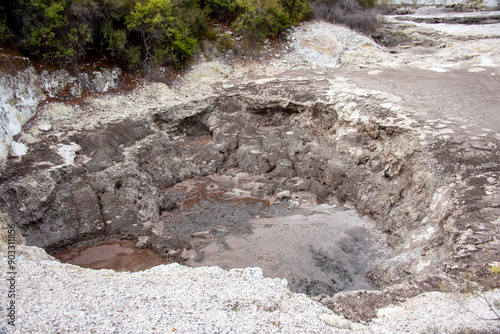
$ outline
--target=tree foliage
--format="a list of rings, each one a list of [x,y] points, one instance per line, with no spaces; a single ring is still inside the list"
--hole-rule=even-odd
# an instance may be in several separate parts
[[[274,37],[292,25],[297,24],[309,18],[311,14],[311,9],[308,2],[303,0],[208,0],[204,3],[210,8],[212,16],[219,18],[228,22],[232,22],[232,26],[236,32],[257,40],[262,40],[269,37]]]
[[[305,0],[9,0],[0,0],[0,43],[8,41],[17,45],[23,53],[31,57],[54,63],[70,63],[84,59],[89,54],[103,56],[124,67],[130,68],[147,67],[158,65],[171,65],[181,67],[188,63],[202,42],[213,37],[208,26],[209,19],[231,25],[236,32],[257,41],[276,36],[289,27],[309,18],[311,14],[310,4]]]
[[[11,31],[6,22],[6,19],[0,19],[0,42],[4,42],[5,41],[12,35],[11,32]]]
[[[21,15],[23,23],[21,31],[24,37],[21,43],[22,48],[35,56],[61,62],[66,62],[80,57],[85,54],[85,50],[92,39],[92,31],[87,23],[75,19],[73,10],[79,6],[74,6],[65,1],[43,0],[26,0],[21,2],[23,10]]]
[[[258,40],[262,40],[269,36],[270,37],[274,37],[281,32],[290,26],[291,22],[289,16],[281,5],[277,0],[248,0],[246,1],[241,1],[243,11],[234,22],[233,27],[237,32]]]
[[[191,58],[197,47],[198,43],[198,38],[203,37],[202,33],[205,22],[206,12],[196,7],[196,1],[149,0],[143,3],[138,2],[128,17],[126,21],[127,30],[133,33],[136,33],[144,47],[144,58],[146,62],[151,62],[154,64],[162,64],[171,62],[175,65],[182,65]]]

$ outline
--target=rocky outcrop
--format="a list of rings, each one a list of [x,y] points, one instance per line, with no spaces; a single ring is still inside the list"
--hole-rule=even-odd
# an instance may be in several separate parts
[[[120,79],[122,72],[120,68],[116,67],[112,69],[97,66],[98,64],[84,68],[75,76],[65,69],[47,69],[39,72],[34,68],[29,59],[17,56],[12,56],[5,54],[0,54],[0,70],[3,74],[0,78],[0,122],[1,126],[0,135],[0,167],[10,155],[17,157],[25,155],[28,149],[25,143],[19,142],[12,139],[21,132],[22,127],[35,115],[38,105],[48,97],[64,100],[73,100],[89,93],[103,93],[114,90],[123,83]],[[45,126],[41,125],[40,131],[50,130]]]
[[[31,67],[28,59],[19,57],[12,57],[5,55],[0,55],[0,68],[2,72],[0,79],[0,122],[1,126],[0,135],[0,164],[3,164],[11,151],[14,156],[21,156],[26,152],[27,148],[24,144],[12,141],[12,138],[20,132],[24,124],[35,114],[37,106],[43,98],[41,83],[33,67]]]
[[[49,97],[67,100],[71,100],[80,97],[85,94],[92,93],[103,93],[114,90],[118,87],[122,70],[117,67],[111,68],[97,66],[95,64],[90,68],[86,68],[77,72],[75,76],[67,70],[63,69],[53,70],[43,70],[40,74],[42,85],[44,90]]]

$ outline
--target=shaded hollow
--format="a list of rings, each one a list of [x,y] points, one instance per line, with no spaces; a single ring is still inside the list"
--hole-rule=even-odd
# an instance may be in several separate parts
[[[487,278],[483,263],[494,260],[495,252],[485,254],[480,259],[471,253],[464,257],[454,257],[463,249],[454,247],[468,228],[466,220],[480,219],[483,213],[458,206],[456,200],[471,183],[481,188],[485,181],[481,178],[470,183],[467,175],[458,183],[456,159],[446,155],[453,143],[430,139],[424,146],[418,127],[409,127],[395,111],[383,104],[385,97],[361,92],[359,96],[332,92],[326,80],[297,80],[292,83],[276,80],[257,85],[244,82],[218,89],[218,96],[151,111],[150,115],[134,121],[122,121],[79,132],[63,139],[52,137],[42,144],[36,144],[22,162],[10,160],[1,182],[2,194],[0,205],[20,227],[29,243],[43,248],[52,253],[70,248],[114,240],[132,240],[138,246],[152,249],[163,258],[193,265],[217,264],[225,267],[258,265],[264,268],[266,275],[287,277],[293,289],[315,295],[321,293],[332,295],[340,291],[385,287],[406,281],[428,289],[452,288],[464,267]],[[51,146],[68,145],[72,142],[81,145],[74,164],[62,165],[59,157],[46,153]],[[472,168],[495,167],[494,152],[487,151],[492,156],[462,161]],[[345,204],[351,205],[371,220],[362,219]],[[481,193],[468,192],[468,196],[476,196],[479,204]],[[295,276],[299,267],[305,275]],[[490,227],[485,222],[483,232]],[[267,247],[255,247],[258,242]]]

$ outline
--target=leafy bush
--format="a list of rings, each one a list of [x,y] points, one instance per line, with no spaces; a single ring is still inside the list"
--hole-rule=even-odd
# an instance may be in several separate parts
[[[0,43],[8,38],[19,45],[25,55],[55,63],[72,63],[92,54],[105,57],[125,68],[137,68],[141,65],[147,69],[157,65],[171,65],[181,67],[188,63],[204,39],[217,40],[217,36],[209,29],[208,17],[230,24],[239,33],[257,41],[276,36],[285,29],[310,17],[311,9],[307,0],[103,0],[12,0],[0,2]],[[230,47],[221,45],[223,49]]]
[[[205,5],[210,11],[210,15],[215,18],[228,23],[232,23],[232,26],[235,31],[254,40],[262,40],[269,37],[274,37],[293,24],[297,24],[310,17],[311,11],[308,1],[303,0],[206,0]]]
[[[169,62],[179,67],[186,63],[192,56],[197,48],[198,40],[194,36],[202,36],[206,18],[205,12],[195,7],[196,1],[190,3],[186,0],[182,0],[175,2],[168,0],[149,0],[143,3],[140,2],[136,3],[135,7],[127,18],[127,30],[136,34],[144,47],[143,52],[143,57],[145,65],[161,65]]]
[[[12,36],[12,33],[9,27],[8,27],[5,19],[1,20],[0,21],[0,43],[5,41],[10,37]]]
[[[175,19],[172,14],[173,8],[171,1],[159,0],[149,0],[143,4],[142,2],[137,2],[127,19],[127,30],[136,33],[144,47],[144,56],[148,61],[152,56],[153,48],[156,47],[170,37],[173,23]]]
[[[177,18],[182,22],[184,27],[189,33],[191,37],[199,41],[203,40],[207,35],[208,31],[207,24],[208,10],[202,9],[198,3],[198,1],[194,1],[184,0],[185,1],[180,1],[176,4],[174,13]]]
[[[233,22],[242,11],[241,2],[234,0],[205,0],[205,5],[210,11],[210,15],[216,19],[220,21],[227,22]]]
[[[51,0],[28,0],[23,2],[24,6],[23,16],[23,34],[25,37],[20,45],[31,54],[50,61],[61,62],[72,62],[82,57],[85,53],[85,49],[92,39],[92,31],[88,24],[74,19],[74,14],[72,10],[79,7],[68,6],[68,2]]]
[[[308,1],[300,0],[280,0],[280,2],[290,16],[291,23],[294,25],[298,24],[303,21],[308,20],[311,16],[311,7]]]
[[[221,53],[227,54],[226,53],[226,52],[234,48],[235,44],[234,46],[233,40],[229,38],[228,34],[223,34],[218,41],[217,46],[217,50]]]
[[[232,25],[236,32],[246,35],[252,39],[263,40],[267,37],[274,37],[279,33],[288,28],[291,24],[290,18],[281,5],[277,0],[248,0],[240,3],[244,6],[243,12]]]
[[[115,30],[111,24],[107,23],[102,28],[103,41],[105,44],[105,53],[115,62],[121,66],[131,69],[137,68],[141,61],[141,50],[139,46],[130,45],[126,31],[119,29]]]
[[[324,19],[330,22],[345,25],[355,30],[365,33],[370,33],[376,30],[380,23],[379,22],[376,13],[367,8],[374,6],[374,0],[336,0],[334,1],[316,1],[312,3],[313,9],[313,14],[315,18]]]
[[[193,55],[197,48],[197,40],[193,38],[189,35],[187,31],[174,31],[171,47],[172,56],[168,55],[167,61],[170,60],[176,68],[181,68],[184,64],[188,62]]]
[[[141,62],[141,52],[142,46],[139,41],[134,40],[130,34],[126,29],[126,19],[135,6],[136,0],[99,0],[100,15],[99,16],[99,22],[96,26],[96,31],[94,37],[94,45],[100,49],[95,51],[108,57],[113,61],[123,67],[131,69],[137,68]]]

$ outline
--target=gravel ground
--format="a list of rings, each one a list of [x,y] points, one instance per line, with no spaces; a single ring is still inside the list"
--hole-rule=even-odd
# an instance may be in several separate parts
[[[2,331],[9,333],[164,333],[168,332],[189,333],[253,333],[258,331],[268,333],[342,333],[319,319],[322,314],[332,314],[329,310],[301,294],[294,294],[284,287],[287,282],[280,279],[263,278],[261,269],[247,269],[226,271],[216,267],[191,268],[175,264],[158,266],[146,271],[135,273],[120,273],[109,270],[94,271],[49,260],[31,261],[19,256],[16,286],[19,292],[15,302],[20,306],[17,312],[16,329],[6,326],[5,312],[2,312]],[[7,296],[6,285],[2,284],[1,298]],[[6,272],[5,261],[2,261],[2,272]],[[7,304],[3,300],[2,307]]]
[[[500,297],[500,289],[475,295],[435,292],[426,293],[411,299],[404,304],[379,310],[377,318],[370,325],[370,331],[374,333],[489,333],[500,333],[500,319],[498,319],[498,305],[496,309],[497,315],[491,310],[487,303],[495,300],[498,301]]]
[[[1,313],[0,333],[233,333],[403,333],[454,333],[471,329],[488,333],[500,333],[499,322],[480,319],[494,317],[486,303],[486,297],[492,300],[500,298],[500,289],[478,297],[434,292],[418,296],[403,304],[379,310],[378,317],[367,325],[352,323],[334,314],[328,309],[313,301],[303,294],[291,293],[286,287],[287,281],[277,278],[264,278],[260,268],[235,269],[227,271],[217,267],[206,267],[192,268],[175,264],[163,265],[138,273],[120,273],[110,270],[97,271],[59,263],[36,247],[19,247],[22,255],[18,257],[16,281],[16,327],[8,326],[4,308]],[[7,285],[2,283],[0,291],[2,309],[7,303]],[[7,272],[7,264],[4,257],[0,266],[3,273]]]

